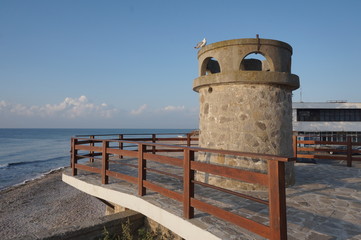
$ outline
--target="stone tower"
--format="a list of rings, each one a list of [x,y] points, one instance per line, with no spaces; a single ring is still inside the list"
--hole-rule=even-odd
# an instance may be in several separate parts
[[[292,91],[299,88],[299,79],[297,75],[291,74],[291,63],[292,47],[284,42],[266,39],[259,39],[258,34],[256,39],[239,39],[223,41],[204,46],[198,51],[199,71],[199,77],[194,80],[193,90],[199,93],[200,104],[199,147],[258,153],[272,154],[290,157],[293,156],[292,139]],[[267,172],[267,162],[257,159],[238,158],[226,156],[199,154],[197,160],[241,168],[250,169],[260,172]],[[232,180],[226,180],[207,175],[201,175],[200,173],[196,175],[197,179],[232,189],[257,189],[260,187]],[[286,163],[286,185],[292,185],[294,181],[293,163]],[[264,61],[256,59],[246,59],[248,55],[255,54],[264,56]]]

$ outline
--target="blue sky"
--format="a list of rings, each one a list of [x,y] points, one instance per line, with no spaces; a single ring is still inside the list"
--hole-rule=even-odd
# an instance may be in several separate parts
[[[155,0],[151,1],[35,0],[0,0],[0,127],[137,128],[198,128],[198,94],[192,90],[192,83],[198,74],[197,51],[192,47],[206,36],[208,43],[240,38],[253,38],[258,33],[261,38],[274,39],[289,43],[293,47],[292,72],[300,77],[303,101],[347,100],[351,102],[361,102],[360,64],[361,42],[361,0],[329,1],[212,1],[165,1]],[[294,92],[294,101],[300,101],[300,89]]]

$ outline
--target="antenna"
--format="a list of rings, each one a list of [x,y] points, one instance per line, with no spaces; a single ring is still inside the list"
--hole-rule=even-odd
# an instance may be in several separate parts
[[[303,102],[302,95],[302,87],[300,87],[300,102]]]

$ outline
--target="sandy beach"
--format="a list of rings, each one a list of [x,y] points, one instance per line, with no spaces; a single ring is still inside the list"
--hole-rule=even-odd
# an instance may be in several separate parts
[[[85,222],[105,215],[105,205],[97,199],[86,194],[62,182],[61,177],[63,170],[58,170],[43,177],[18,186],[13,187],[0,191],[0,239],[4,240],[13,239],[25,239],[49,235],[60,232],[63,228],[76,228]]]

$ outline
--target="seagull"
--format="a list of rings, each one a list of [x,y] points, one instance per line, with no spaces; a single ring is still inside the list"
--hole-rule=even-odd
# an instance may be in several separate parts
[[[196,49],[201,48],[206,45],[207,42],[205,38],[203,40],[197,44],[194,48]]]

